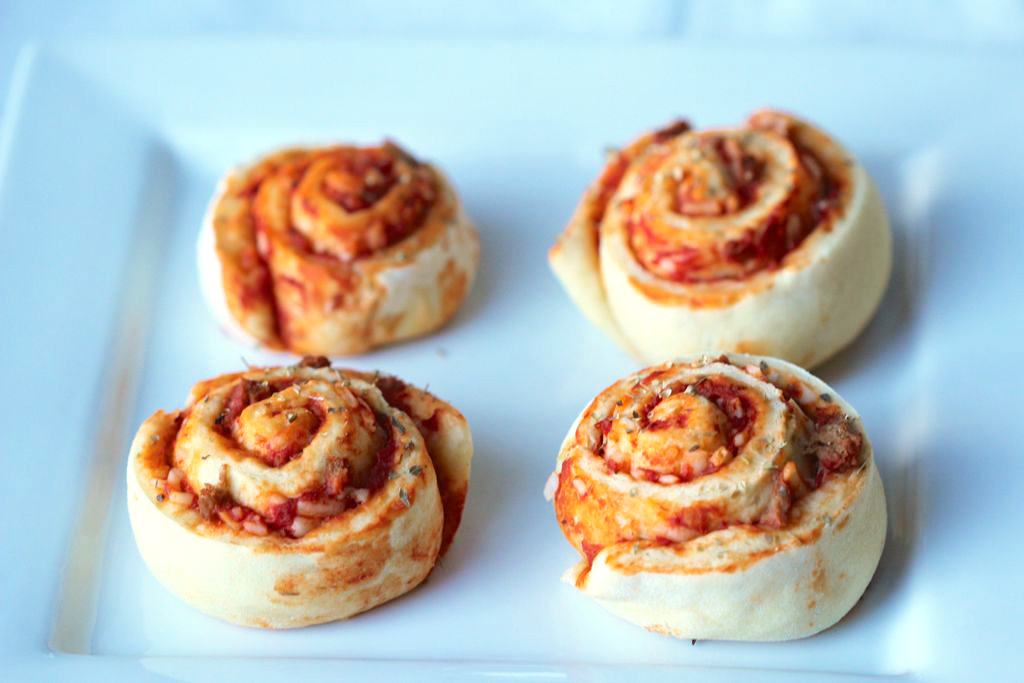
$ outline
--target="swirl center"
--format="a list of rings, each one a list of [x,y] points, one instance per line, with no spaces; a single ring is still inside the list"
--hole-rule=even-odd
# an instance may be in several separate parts
[[[276,468],[284,464],[303,450],[310,442],[321,424],[321,418],[300,401],[272,398],[251,404],[242,410],[237,419],[234,430],[237,441],[248,451]]]
[[[367,148],[341,147],[315,155],[286,173],[288,182],[274,191],[290,197],[287,218],[279,224],[293,227],[292,237],[316,253],[347,261],[388,246],[401,239],[419,225],[436,198],[433,173],[391,144],[380,147]],[[275,184],[269,180],[263,184],[272,188]]]
[[[339,156],[327,157],[314,162],[311,166],[299,187],[299,191],[313,191],[318,185],[321,192],[349,213],[354,213],[372,206],[395,184],[394,165],[392,160],[380,154],[373,154],[374,150],[360,150],[356,155],[348,159]]]
[[[686,138],[689,142],[686,152],[690,164],[673,167],[670,181],[675,183],[675,212],[688,217],[717,216],[735,213],[751,203],[756,198],[756,189],[764,163],[742,147],[735,137],[720,135],[694,135]]]
[[[728,444],[730,431],[729,419],[713,401],[694,393],[677,393],[661,400],[646,414],[646,425],[637,431],[617,419],[610,427],[604,457],[617,469],[630,470],[647,479],[677,478],[686,482],[720,467],[733,456]]]

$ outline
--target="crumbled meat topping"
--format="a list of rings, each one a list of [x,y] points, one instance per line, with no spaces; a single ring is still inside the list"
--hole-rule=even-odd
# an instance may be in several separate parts
[[[198,496],[198,508],[203,519],[209,521],[218,516],[218,510],[229,507],[234,504],[229,488],[227,466],[222,467],[217,485],[208,484],[204,485]]]
[[[328,495],[334,497],[340,495],[348,483],[349,479],[349,471],[347,466],[341,458],[336,457],[332,457],[327,459],[325,474],[325,487]]]
[[[817,458],[822,468],[830,472],[840,472],[853,469],[860,465],[860,459],[863,441],[863,437],[857,430],[851,418],[838,416],[818,426],[808,446],[808,453]]]
[[[788,515],[792,502],[792,493],[779,472],[772,486],[771,497],[767,506],[759,521],[762,526],[774,529],[780,529],[788,523]]]

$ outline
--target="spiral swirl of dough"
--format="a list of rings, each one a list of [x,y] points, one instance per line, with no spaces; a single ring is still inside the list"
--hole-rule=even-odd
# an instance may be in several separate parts
[[[571,297],[588,317],[639,358],[650,363],[714,348],[782,357],[809,367],[824,359],[851,340],[871,316],[887,283],[891,250],[888,222],[875,187],[862,168],[836,141],[808,123],[779,112],[764,109],[751,116],[744,127],[695,131],[683,120],[644,136],[612,155],[600,177],[585,194],[566,229],[548,254],[552,267]]]
[[[772,640],[800,637],[828,627],[846,613],[865,588],[879,559],[885,531],[884,497],[867,438],[854,411],[818,379],[780,360],[734,354],[715,358],[701,357],[644,369],[603,390],[580,415],[563,444],[551,485],[559,526],[583,559],[568,575],[579,589],[631,621],[681,637]]]
[[[376,147],[340,146],[283,150],[226,176],[208,210],[198,247],[201,280],[205,297],[224,326],[237,335],[271,348],[286,348],[299,353],[352,354],[437,329],[453,315],[469,291],[479,260],[478,238],[451,187],[439,171],[390,142]]]
[[[183,411],[153,414],[139,429],[129,461],[129,509],[139,550],[158,579],[197,608],[236,623],[283,628],[343,618],[402,594],[421,582],[454,537],[467,491],[472,444],[464,418],[453,407],[397,379],[331,368],[325,358],[307,359],[300,365],[225,375],[196,384]]]

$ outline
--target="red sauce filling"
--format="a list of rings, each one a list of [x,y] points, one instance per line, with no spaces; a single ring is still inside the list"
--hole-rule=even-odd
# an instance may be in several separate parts
[[[389,404],[394,405],[406,412],[410,412],[404,409],[407,394],[408,384],[396,377],[389,375],[383,375],[376,378],[374,383],[381,392]]]
[[[597,544],[593,544],[583,540],[582,544],[582,548],[588,564],[592,564],[594,558],[603,548],[603,546]]]
[[[439,431],[440,427],[439,420],[440,412],[436,408],[429,418],[417,422],[418,426],[421,426],[421,431],[424,429],[433,432]]]
[[[684,508],[671,518],[672,524],[690,529],[702,535],[729,526],[724,519],[724,513],[720,505],[709,504],[703,504]]]
[[[735,451],[733,437],[737,434],[745,431],[756,418],[757,410],[755,406],[739,387],[728,383],[707,379],[703,379],[692,385],[694,392],[712,401],[727,417],[730,429],[729,440],[729,446]]]
[[[408,384],[393,376],[386,375],[376,378],[375,383],[388,403],[410,416],[421,433],[427,431],[435,433],[440,430],[440,421],[441,411],[437,408],[426,419],[420,419],[409,403]]]
[[[681,413],[672,416],[666,419],[652,421],[647,424],[645,428],[657,431],[659,430],[685,427],[688,421],[688,413]]]
[[[270,528],[274,530],[278,530],[289,527],[292,523],[296,515],[297,499],[289,499],[284,503],[271,506],[263,517],[264,523]]]
[[[371,492],[377,490],[383,486],[388,480],[389,475],[393,469],[396,460],[397,450],[397,445],[394,438],[390,437],[383,447],[378,452],[376,461],[371,469],[367,483],[367,487]]]
[[[662,473],[647,468],[639,467],[635,467],[632,471],[640,475],[645,480],[652,483],[657,483],[662,475]]]

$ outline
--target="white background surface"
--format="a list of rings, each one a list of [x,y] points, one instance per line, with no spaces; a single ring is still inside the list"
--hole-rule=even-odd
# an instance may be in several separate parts
[[[762,46],[825,45],[942,50],[1019,50],[1024,47],[1024,0],[843,0],[649,0],[562,0],[555,2],[540,0],[434,0],[430,2],[362,0],[301,0],[293,3],[270,0],[151,0],[143,3],[126,0],[5,0],[0,3],[0,93],[6,92],[17,52],[25,41],[48,42],[73,39],[280,37],[346,41],[356,39],[543,40],[556,42],[598,40],[664,40]]]
[[[449,43],[170,42],[44,47],[18,67],[0,135],[0,282],[3,373],[13,389],[2,396],[3,453],[13,475],[0,479],[0,498],[7,503],[0,574],[2,665],[13,678],[169,676],[191,680],[250,678],[289,672],[318,677],[506,676],[587,677],[599,671],[604,678],[628,678],[637,666],[712,665],[701,677],[747,678],[752,674],[723,668],[869,672],[958,679],[985,674],[1012,681],[1024,593],[1016,520],[1024,475],[1012,429],[1019,422],[1009,389],[1022,378],[1020,248],[1021,58],[1013,48],[966,55],[896,49],[774,46],[751,52],[709,45],[631,44],[626,39],[494,43],[463,36]],[[573,556],[539,494],[563,431],[586,400],[633,365],[575,313],[546,270],[543,253],[599,164],[599,149],[676,114],[692,115],[698,124],[728,123],[765,102],[794,108],[837,132],[876,177],[895,219],[898,251],[893,283],[879,317],[853,348],[820,370],[866,417],[890,498],[890,535],[882,567],[864,602],[836,628],[816,638],[784,645],[684,644],[624,625],[556,581]],[[190,247],[205,201],[221,168],[278,142],[321,137],[375,138],[389,132],[448,168],[481,229],[485,252],[480,282],[455,324],[440,335],[354,360],[358,368],[382,367],[433,389],[467,413],[479,444],[469,508],[451,557],[421,591],[349,623],[283,634],[248,632],[202,618],[163,592],[144,570],[131,543],[120,502],[123,451],[92,453],[102,433],[110,395],[125,397],[129,431],[154,408],[178,406],[192,381],[269,357],[241,349],[220,337],[199,302]],[[476,660],[476,664],[417,666],[284,659],[245,664],[250,656]],[[95,561],[96,582],[71,582],[71,600],[58,604],[62,564],[75,554]],[[110,390],[109,377],[129,376],[133,350],[146,351],[139,385]],[[95,598],[96,620],[74,619],[68,608]],[[93,656],[46,655],[48,641],[58,650],[79,649]],[[51,640],[62,617],[74,627]],[[123,266],[128,252],[139,254],[135,269]]]

